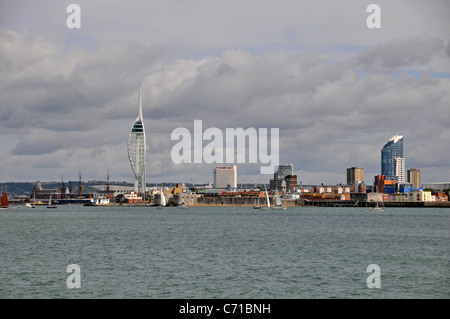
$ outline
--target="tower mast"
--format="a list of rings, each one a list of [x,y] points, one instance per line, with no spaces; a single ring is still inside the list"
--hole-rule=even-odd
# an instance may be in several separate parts
[[[82,186],[81,175],[81,171],[79,168],[79,198],[82,198]]]
[[[110,191],[110,186],[109,173],[109,169],[107,169],[107,195],[109,199]]]
[[[139,85],[138,115],[130,131],[128,142],[128,155],[129,159],[134,175],[134,191],[140,194],[144,195],[146,191],[145,168],[146,143],[145,130],[143,120],[141,86],[139,83]]]

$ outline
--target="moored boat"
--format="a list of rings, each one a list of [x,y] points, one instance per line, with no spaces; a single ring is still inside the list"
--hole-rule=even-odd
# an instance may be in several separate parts
[[[1,197],[1,200],[0,209],[7,209],[9,206],[8,196],[6,190]]]
[[[377,201],[376,205],[370,208],[371,211],[384,211],[384,204],[383,204],[380,206]]]
[[[52,204],[52,196],[50,193],[49,203],[47,207],[48,208],[57,208],[57,206],[53,205]]]

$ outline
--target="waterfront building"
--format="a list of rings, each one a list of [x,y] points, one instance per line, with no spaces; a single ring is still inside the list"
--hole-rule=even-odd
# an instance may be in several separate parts
[[[286,190],[291,192],[295,189],[297,188],[297,175],[287,175],[284,179],[284,181],[286,185]]]
[[[232,165],[234,166],[230,166],[216,167],[214,171],[214,187],[217,188],[225,188],[229,186],[232,187],[237,188],[237,165]]]
[[[442,191],[450,188],[450,182],[444,182],[440,183],[434,183],[422,184],[422,188],[429,188],[433,189],[437,191]]]
[[[76,192],[72,192],[72,187],[66,187],[62,181],[60,188],[43,188],[41,182],[37,180],[36,186],[32,188],[30,199],[30,201],[39,204],[47,203],[51,196],[53,204],[83,204],[91,202],[90,198],[91,194],[82,194],[81,190]],[[70,181],[68,185],[71,185]]]
[[[279,165],[276,172],[274,174],[274,178],[270,180],[270,183],[269,188],[272,190],[281,190],[282,186],[282,181],[285,181],[286,185],[289,191],[290,190],[292,185],[292,187],[297,187],[297,176],[293,174],[294,168],[293,169],[293,164],[285,164],[283,165]],[[295,186],[293,185],[295,182]]]
[[[367,188],[365,184],[364,183],[360,183],[358,186],[358,193],[367,193]]]
[[[387,180],[396,180],[401,183],[405,183],[405,160],[403,154],[403,136],[399,135],[395,135],[385,144],[381,152],[381,175],[385,176]]]
[[[333,187],[332,192],[338,194],[351,193],[352,191],[352,187],[348,185],[344,185],[340,184]]]
[[[409,201],[433,201],[432,195],[431,192],[422,190],[418,190],[416,191],[412,191],[408,193]]]
[[[375,176],[375,180],[374,185],[376,192],[391,194],[395,193],[396,191],[396,184],[398,184],[398,180],[391,180],[387,179],[385,175],[377,175],[379,176]]]
[[[421,184],[420,183],[420,170],[414,168],[407,170],[407,179],[408,183],[412,184],[412,187],[415,188],[419,188]]]
[[[399,182],[396,186],[395,192],[398,193],[407,193],[411,191],[418,190],[419,190],[418,188],[414,188],[410,183],[405,183],[401,184]]]
[[[198,198],[202,197],[203,195],[204,194],[188,193],[179,193],[174,195],[173,196],[173,204],[176,206],[183,205],[183,204],[188,206],[197,204]]]
[[[125,194],[124,194],[123,198],[126,203],[132,204],[141,203],[143,201],[142,197],[137,194],[133,192]]]
[[[409,194],[407,193],[394,193],[389,195],[389,201],[398,202],[402,202],[409,201]]]
[[[274,174],[274,179],[281,180],[282,180],[287,176],[289,175],[293,175],[293,164],[285,164],[283,165],[279,165],[277,170]]]
[[[446,194],[439,191],[438,191],[436,195],[435,196],[435,200],[440,202],[441,201],[446,201],[444,202],[448,201],[448,196]]]
[[[397,177],[400,184],[404,183],[406,182],[405,175],[405,159],[402,157],[396,157],[395,160],[395,173]]]
[[[362,168],[352,167],[347,169],[347,184],[350,185],[358,185],[364,182],[364,169]]]
[[[146,141],[145,130],[143,120],[142,104],[141,89],[141,84],[139,84],[139,92],[138,111],[138,115],[134,123],[131,128],[129,136],[128,143],[127,147],[129,160],[134,174],[134,192],[144,195],[146,191],[146,169],[145,165],[146,145]]]
[[[365,193],[366,189],[364,183],[364,169],[362,168],[352,167],[347,169],[347,185],[351,185],[352,192],[361,192]]]
[[[366,202],[383,202],[384,200],[383,194],[381,193],[351,193],[350,195],[350,199],[355,201]]]

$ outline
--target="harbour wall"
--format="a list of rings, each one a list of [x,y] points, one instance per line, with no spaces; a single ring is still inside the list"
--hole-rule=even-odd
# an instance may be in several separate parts
[[[232,206],[253,206],[255,205],[266,206],[266,199],[261,197],[258,203],[258,198],[252,197],[209,197],[198,197],[196,203],[197,205]],[[301,199],[281,199],[282,205],[285,206],[303,206],[305,202]],[[269,200],[271,206],[275,205],[275,199],[271,198]]]
[[[370,207],[374,206],[376,202],[369,202],[354,200],[305,200],[305,206],[330,207]],[[438,208],[450,208],[450,202],[412,201],[400,201],[396,202],[392,201],[384,201],[378,203],[381,204],[381,203],[386,207],[415,207]]]

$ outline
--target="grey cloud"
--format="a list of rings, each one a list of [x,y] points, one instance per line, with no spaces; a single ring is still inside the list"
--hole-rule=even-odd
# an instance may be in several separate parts
[[[367,70],[389,70],[387,71],[396,70],[405,67],[412,67],[424,65],[428,63],[444,49],[444,42],[442,39],[428,35],[423,35],[419,36],[403,36],[397,37],[389,41],[378,44],[361,54],[355,59],[357,64]]]
[[[229,65],[225,63],[222,63],[218,66],[216,74],[218,76],[230,75],[233,75],[234,71],[234,69]]]
[[[344,170],[349,165],[361,165],[375,172],[379,170],[379,151],[386,140],[400,131],[407,135],[411,145],[423,142],[428,150],[436,154],[431,162],[438,164],[446,149],[439,151],[424,143],[425,136],[429,136],[427,129],[442,130],[446,128],[443,120],[447,115],[443,110],[448,105],[450,81],[446,79],[407,76],[400,79],[385,73],[375,73],[360,78],[355,65],[346,62],[330,64],[320,59],[297,54],[276,53],[259,55],[240,50],[229,51],[218,57],[205,59],[197,64],[187,61],[176,61],[168,67],[167,74],[163,69],[152,81],[148,80],[145,85],[152,87],[152,83],[162,84],[158,79],[168,77],[175,72],[178,76],[176,83],[169,81],[165,84],[171,88],[158,87],[158,91],[167,92],[164,100],[151,97],[151,90],[149,100],[162,101],[158,106],[157,122],[166,124],[151,127],[155,130],[169,132],[180,125],[191,130],[193,119],[203,119],[203,128],[216,127],[223,129],[227,127],[280,127],[280,140],[281,162],[293,162],[299,170],[313,171],[325,167],[331,171]],[[419,163],[413,147],[408,152],[408,163]],[[149,113],[147,120],[151,122],[157,111]],[[240,173],[251,172],[250,168],[241,167]],[[148,152],[158,151],[158,147],[150,147]],[[159,137],[167,140],[169,146],[168,135]]]
[[[97,127],[99,122],[107,118],[111,119],[124,118],[124,107],[135,104],[137,100],[137,86],[153,68],[160,68],[163,61],[174,54],[173,50],[165,46],[154,46],[148,47],[135,43],[120,43],[109,41],[101,44],[97,51],[85,50],[72,50],[66,51],[54,41],[42,36],[34,36],[30,33],[7,30],[2,30],[0,45],[2,73],[0,80],[0,90],[2,98],[0,102],[1,128],[17,128],[34,126],[59,131],[72,130],[76,131],[91,130]]]
[[[178,108],[180,116],[189,117],[199,114],[209,117],[213,125],[232,125],[236,123],[243,125],[254,126],[268,123],[268,115],[277,110],[280,116],[269,117],[272,125],[285,126],[295,120],[295,125],[301,125],[303,117],[298,118],[298,114],[312,112],[306,105],[315,99],[315,103],[320,104],[320,88],[343,80],[344,86],[346,81],[354,82],[357,77],[355,72],[347,69],[345,65],[329,65],[325,61],[300,54],[267,54],[259,55],[240,50],[225,52],[222,56],[204,60],[200,66],[192,66],[193,70],[188,71],[189,75],[176,86],[165,103],[164,108],[171,109]],[[332,92],[329,92],[331,101],[337,99],[331,96]],[[336,93],[340,90],[336,84]],[[212,113],[216,114],[216,121]],[[196,73],[193,77],[190,72]],[[336,112],[337,108],[330,111]]]
[[[205,127],[280,128],[280,161],[294,163],[297,170],[308,172],[328,171],[331,177],[344,172],[348,165],[364,166],[369,171],[377,171],[379,167],[379,152],[384,141],[399,132],[408,137],[409,144],[407,163],[420,163],[419,154],[433,154],[425,165],[441,165],[444,157],[448,156],[445,135],[429,144],[430,131],[445,131],[450,88],[450,79],[404,77],[399,79],[384,73],[374,73],[361,77],[354,61],[329,62],[319,57],[296,52],[278,52],[257,54],[244,50],[229,50],[218,56],[195,60],[176,58],[170,48],[159,46],[147,46],[131,42],[100,42],[97,51],[83,50],[70,50],[62,54],[60,48],[50,40],[44,39],[50,49],[43,60],[54,60],[49,65],[29,58],[24,65],[20,65],[20,49],[15,56],[4,57],[2,62],[15,61],[14,68],[9,69],[8,79],[1,79],[0,88],[2,117],[0,131],[3,136],[12,136],[6,155],[0,154],[0,161],[12,162],[8,157],[19,159],[29,156],[29,165],[43,167],[44,158],[50,158],[67,169],[77,170],[80,165],[89,166],[89,171],[105,171],[105,166],[113,167],[115,176],[131,176],[126,153],[126,139],[137,110],[137,83],[142,82],[145,124],[148,136],[148,181],[171,174],[170,148],[175,143],[169,139],[171,131],[180,126],[192,129],[193,119],[202,119]],[[366,66],[373,66],[376,51],[380,54],[382,68],[427,62],[442,46],[430,39],[424,39],[434,45],[433,49],[404,59],[397,57],[385,43],[364,53]],[[211,178],[211,165],[186,165],[176,167],[177,178]],[[13,46],[22,47],[27,40],[39,52],[39,40],[18,36],[20,41]],[[392,40],[403,51],[416,41]],[[256,169],[247,165],[240,168],[240,174],[252,173]],[[420,145],[420,153],[415,153],[413,146]]]

